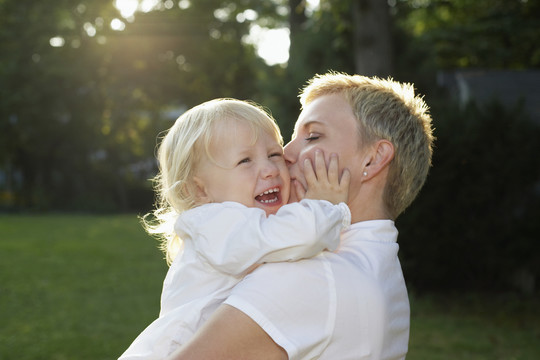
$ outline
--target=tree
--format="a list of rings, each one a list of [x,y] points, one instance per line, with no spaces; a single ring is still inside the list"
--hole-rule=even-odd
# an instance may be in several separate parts
[[[390,20],[389,7],[387,1],[373,0],[361,0],[359,1],[352,1],[351,8],[353,28],[353,40],[355,64],[355,69],[356,73],[368,76],[374,76],[385,77],[391,74],[393,70],[392,45],[392,35]]]
[[[422,51],[427,61],[435,61],[439,68],[457,68],[469,67],[518,69],[536,67],[540,66],[540,51],[535,44],[540,35],[540,21],[537,15],[540,10],[540,1],[536,0],[521,1],[507,0],[429,0],[427,1],[398,1],[393,9],[398,28],[409,36],[409,51]]]
[[[15,194],[19,206],[43,209],[127,209],[134,198],[129,196],[130,188],[148,189],[148,172],[137,175],[133,167],[152,158],[156,135],[171,124],[164,110],[171,109],[179,116],[181,109],[215,97],[251,98],[256,92],[254,67],[257,62],[253,49],[240,41],[249,29],[249,22],[238,21],[237,16],[252,5],[257,6],[261,13],[270,12],[270,8],[260,1],[245,2],[245,9],[232,2],[213,1],[193,2],[187,7],[167,8],[166,3],[159,3],[153,11],[136,14],[133,22],[120,17],[112,1],[65,0],[52,3],[4,0],[0,4],[0,82],[4,85],[1,90],[0,117],[2,152],[0,160],[0,169],[9,180],[0,185],[11,194]],[[117,26],[116,30],[109,25],[114,21]]]
[[[60,183],[71,183],[64,177],[69,176],[76,178],[86,168],[91,142],[90,138],[95,132],[93,121],[100,111],[90,103],[97,98],[89,91],[92,85],[90,79],[97,69],[89,66],[96,57],[92,52],[83,53],[79,63],[75,63],[77,50],[73,47],[57,47],[64,39],[56,36],[61,33],[74,35],[77,18],[76,3],[72,1],[60,1],[54,7],[44,3],[4,1],[0,5],[0,15],[2,25],[0,29],[1,63],[2,100],[0,111],[3,130],[2,141],[6,146],[3,161],[12,172],[8,173],[18,181],[11,180],[12,190],[17,192],[19,201],[24,205],[41,206],[54,200],[55,192],[69,192],[70,186],[62,187]],[[67,161],[68,154],[78,154],[83,156]],[[51,21],[41,21],[44,17]]]
[[[505,291],[518,289],[515,277],[524,274],[533,279],[532,285],[520,286],[523,291],[534,292],[534,281],[540,274],[536,253],[540,250],[540,245],[537,240],[540,224],[537,220],[540,213],[540,197],[538,191],[538,181],[540,177],[540,144],[537,140],[540,136],[540,128],[529,119],[519,106],[509,110],[495,101],[484,107],[472,103],[460,112],[452,101],[436,108],[436,134],[437,138],[433,161],[433,165],[424,188],[415,202],[397,221],[400,231],[401,257],[407,281],[418,291],[447,290]]]

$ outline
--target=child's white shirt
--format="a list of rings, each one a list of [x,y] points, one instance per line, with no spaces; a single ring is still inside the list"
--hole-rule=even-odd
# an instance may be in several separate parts
[[[191,337],[228,296],[231,290],[255,265],[270,262],[292,261],[311,257],[326,249],[333,251],[338,247],[340,231],[350,225],[351,217],[347,204],[334,205],[326,201],[305,199],[298,203],[285,205],[274,215],[267,216],[263,210],[249,207],[233,202],[206,204],[182,213],[175,224],[175,231],[183,241],[183,250],[172,263],[164,281],[161,299],[161,310],[158,318],[141,333],[119,359],[163,359]]]

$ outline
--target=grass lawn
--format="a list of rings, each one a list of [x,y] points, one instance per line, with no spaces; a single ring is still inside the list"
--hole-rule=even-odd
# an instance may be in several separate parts
[[[144,233],[135,215],[91,216],[48,215],[44,216],[20,216],[2,215],[0,219],[0,359],[45,359],[50,360],[70,359],[83,360],[116,359],[142,329],[158,315],[161,286],[167,268],[155,241]],[[411,297],[412,319],[409,360],[484,359],[518,360],[540,359],[540,325],[539,302],[535,297],[524,300],[514,296],[492,297],[466,295],[456,296],[418,296]]]
[[[473,294],[425,296],[418,298],[411,296],[411,335],[407,360],[454,360],[458,359],[491,360],[529,360],[540,359],[540,302],[537,297],[522,298],[515,295],[500,295],[492,296]]]
[[[145,234],[135,215],[123,216],[0,216],[0,359],[78,359],[116,359],[142,329],[158,315],[161,286],[167,268],[160,252],[156,247],[157,242]]]

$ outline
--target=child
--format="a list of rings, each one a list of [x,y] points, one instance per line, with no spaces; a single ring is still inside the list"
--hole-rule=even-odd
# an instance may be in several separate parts
[[[348,198],[349,174],[345,169],[339,182],[337,158],[332,156],[327,170],[321,153],[315,157],[315,171],[309,161],[305,164],[308,187],[304,200],[289,205],[290,178],[283,155],[281,134],[275,122],[261,108],[249,103],[232,99],[217,99],[192,108],[179,118],[162,141],[158,153],[160,172],[157,178],[159,199],[159,208],[154,212],[158,225],[147,225],[149,232],[162,235],[165,240],[162,245],[170,268],[164,281],[159,317],[138,336],[120,359],[162,359],[188,340],[227,297],[232,287],[257,266],[265,262],[293,261],[313,256],[325,249],[334,250],[338,247],[340,231],[350,224],[350,211],[344,203]],[[321,198],[329,201],[310,200],[306,198]]]

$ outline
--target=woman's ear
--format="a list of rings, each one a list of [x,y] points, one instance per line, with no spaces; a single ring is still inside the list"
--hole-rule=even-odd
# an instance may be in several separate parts
[[[193,188],[195,192],[195,197],[196,201],[198,204],[202,204],[211,203],[212,201],[210,194],[208,194],[208,192],[204,183],[201,179],[195,176],[194,178],[193,176]]]
[[[391,142],[387,140],[381,139],[376,142],[372,147],[371,153],[367,163],[364,167],[362,175],[362,180],[368,180],[379,174],[382,170],[386,168],[393,159],[395,154],[394,146]]]

